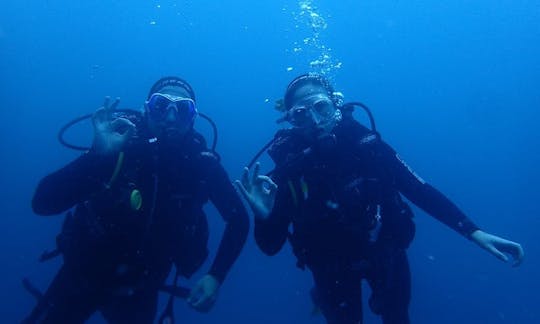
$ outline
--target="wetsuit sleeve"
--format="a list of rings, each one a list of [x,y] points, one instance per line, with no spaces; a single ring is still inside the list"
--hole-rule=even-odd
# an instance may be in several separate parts
[[[264,220],[259,218],[255,218],[255,224],[254,233],[256,242],[259,248],[266,254],[272,256],[279,252],[286,241],[288,234],[288,229],[291,221],[289,216],[293,209],[293,204],[289,190],[286,182],[274,179],[278,185],[278,189],[276,194],[276,198],[274,206],[268,218]]]
[[[220,282],[223,282],[228,272],[238,257],[245,243],[249,229],[249,217],[239,197],[226,172],[220,164],[216,163],[217,165],[213,167],[211,175],[211,182],[210,199],[219,212],[226,224],[224,232],[215,258],[209,272],[213,276]]]
[[[382,154],[388,167],[392,170],[393,176],[397,189],[408,199],[423,210],[438,220],[467,238],[475,231],[479,229],[455,204],[442,193],[419,177],[399,156],[391,147],[386,144],[382,144]]]
[[[32,208],[35,213],[41,215],[53,215],[58,214],[83,201],[102,187],[111,176],[114,170],[117,156],[100,156],[94,153],[86,153],[59,170],[48,175],[40,181],[38,185],[32,200]]]

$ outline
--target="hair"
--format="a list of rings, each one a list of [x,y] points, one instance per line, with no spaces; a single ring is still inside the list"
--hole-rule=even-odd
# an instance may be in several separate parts
[[[190,98],[194,101],[196,100],[194,91],[192,87],[184,80],[178,77],[172,76],[168,76],[160,79],[154,83],[149,92],[147,98],[148,100],[151,96],[151,95],[160,91],[167,87],[175,87],[184,89],[188,94]]]
[[[285,93],[283,101],[284,100],[285,109],[289,111],[292,107],[293,101],[293,96],[296,91],[302,86],[309,84],[320,86],[326,90],[328,95],[337,107],[339,102],[337,102],[334,89],[329,80],[320,74],[316,73],[308,73],[299,76],[292,80],[287,87]]]

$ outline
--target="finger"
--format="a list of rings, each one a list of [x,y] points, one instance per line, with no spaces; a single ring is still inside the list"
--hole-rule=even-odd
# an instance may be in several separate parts
[[[505,262],[508,262],[508,257],[503,253],[497,249],[493,246],[491,246],[491,245],[487,247],[488,251],[489,251],[494,255],[501,260]]]
[[[276,191],[278,187],[276,183],[269,177],[264,175],[262,175],[258,177],[259,182],[263,182],[268,185],[268,188],[270,192],[272,192]]]
[[[239,190],[242,195],[245,199],[249,199],[249,194],[244,186],[241,181],[237,180],[234,182],[236,186]]]
[[[197,286],[191,290],[191,291],[187,299],[186,300],[191,306],[199,300],[200,293],[201,295],[200,288]]]
[[[110,107],[109,110],[112,111],[116,110],[116,109],[120,102],[120,98],[118,97],[116,97]]]
[[[255,184],[257,179],[258,179],[260,167],[260,163],[258,161],[255,165],[254,170],[252,175],[252,179],[251,183],[254,184]]]
[[[129,138],[130,140],[133,134],[134,134],[134,130],[132,129],[128,129],[126,132],[120,135],[120,140],[124,143],[128,142]]]
[[[192,307],[196,308],[199,303],[200,303],[200,297],[198,296],[195,296],[191,297],[188,301],[189,305]]]
[[[198,304],[199,300],[199,298],[195,296],[192,297],[187,299],[187,301],[189,305],[190,306],[195,308],[196,306],[194,305]]]
[[[135,131],[135,127],[136,127],[132,122],[124,118],[118,118],[111,122],[111,129],[119,136],[120,136],[121,141],[126,142],[127,140],[131,138]]]
[[[518,244],[518,257],[514,265],[517,266],[518,266],[523,262],[524,256],[524,250],[521,245]]]
[[[104,107],[100,107],[102,108],[99,108],[93,113],[92,118],[92,122],[95,128],[98,124],[102,123],[105,119],[106,114],[106,110]]]
[[[110,96],[106,96],[104,99],[103,107],[106,109],[108,109],[110,101]]]
[[[202,295],[198,299],[192,302],[191,306],[197,309],[199,309],[204,302],[206,298],[206,296]]]
[[[209,312],[215,302],[216,299],[215,296],[209,296],[205,295],[204,298],[201,299],[199,304],[196,306],[198,310],[202,312]]]
[[[196,284],[191,290],[187,299],[192,299],[190,300],[198,299],[198,298],[202,293],[202,289],[200,285],[198,284]]]
[[[111,100],[110,96],[106,96],[104,100],[104,102],[103,106],[104,110],[102,118],[102,122],[113,119],[112,118],[112,110],[113,110],[112,106],[115,104],[116,100],[114,101],[112,105],[110,102]]]
[[[497,247],[504,252],[506,252],[510,254],[514,260],[513,266],[519,266],[521,263],[524,256],[524,252],[520,244],[517,243],[512,241],[507,240],[503,240],[500,242],[498,242]]]
[[[519,266],[522,262],[524,257],[524,251],[520,244],[512,242],[512,247],[511,245],[512,251],[510,252],[514,260],[513,266],[515,267]]]
[[[111,122],[111,126],[114,131],[123,130],[125,131],[121,133],[124,133],[130,130],[130,129],[134,129],[136,126],[129,120],[125,118],[117,118]]]
[[[277,191],[277,186],[269,177],[265,176],[259,176],[258,179],[258,185],[265,194],[272,195]]]
[[[128,127],[124,135],[125,139],[130,138],[132,137],[135,132],[136,128],[136,126],[132,123],[131,122],[129,126],[128,124]]]
[[[249,191],[251,187],[251,184],[249,180],[249,168],[247,167],[245,167],[244,170],[242,177],[242,183],[245,188],[245,189]]]
[[[248,194],[244,186],[241,181],[237,180],[235,180],[234,183],[240,192],[244,197],[245,198],[247,198]]]

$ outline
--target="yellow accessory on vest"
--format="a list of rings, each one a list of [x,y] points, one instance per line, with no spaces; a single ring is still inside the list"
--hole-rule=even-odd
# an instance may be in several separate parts
[[[129,201],[130,199],[130,206],[132,210],[137,211],[141,209],[143,202],[142,195],[139,190],[133,189],[130,194]],[[117,178],[120,172],[123,165],[125,154],[124,152],[120,152],[117,161],[115,168],[111,177],[108,183],[106,184],[107,188],[110,188]]]
[[[130,205],[133,210],[137,211],[141,209],[143,201],[142,196],[139,190],[135,189],[133,190],[132,191],[130,197]]]
[[[122,167],[125,155],[124,152],[120,152],[116,163],[115,168],[111,177],[109,181],[106,185],[107,188],[110,188],[116,179]]]

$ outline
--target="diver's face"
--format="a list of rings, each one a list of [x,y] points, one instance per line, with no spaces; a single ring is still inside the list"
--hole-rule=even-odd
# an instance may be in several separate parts
[[[184,135],[192,128],[193,122],[197,112],[195,108],[195,103],[189,97],[188,92],[184,89],[175,87],[162,89],[158,93],[154,93],[145,104],[145,111],[147,115],[148,125],[152,135],[162,139],[179,137]]]
[[[331,130],[335,125],[336,119],[335,117],[338,112],[326,89],[319,85],[306,84],[298,88],[294,93],[292,99],[293,104],[289,112],[289,119],[292,124],[297,127],[308,128],[315,126],[327,130]]]

